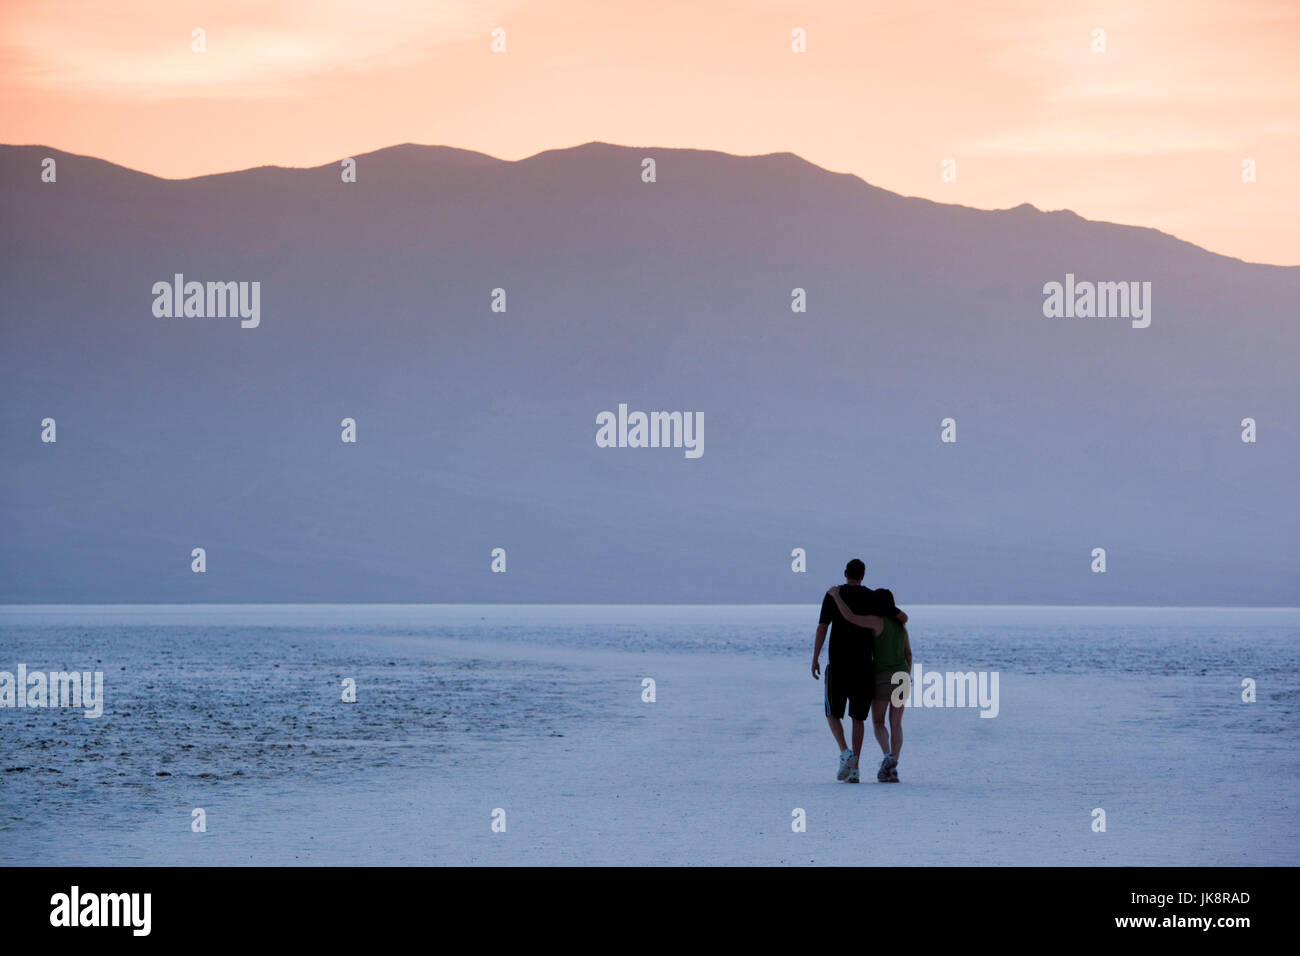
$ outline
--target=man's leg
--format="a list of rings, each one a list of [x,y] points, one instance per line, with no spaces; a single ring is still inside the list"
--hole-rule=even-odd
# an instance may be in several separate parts
[[[838,678],[838,670],[828,665],[825,678],[825,715],[832,734],[840,750],[840,756],[836,779],[839,781],[858,782],[850,777],[856,772],[853,768],[854,752],[849,750],[845,741],[842,720],[849,697],[843,681],[833,679],[831,671],[835,670]],[[850,711],[850,717],[856,716]]]
[[[841,718],[827,715],[827,721],[832,734],[841,752],[848,749],[846,742]]]
[[[849,716],[852,720],[853,745],[852,756],[849,762],[849,773],[847,779],[849,783],[860,783],[860,759],[865,733],[866,722],[871,715],[871,709],[873,690],[871,683],[861,679],[861,675],[857,675],[850,696]]]
[[[832,666],[828,663],[823,679],[824,693],[824,712],[832,734],[841,752],[847,750],[842,722],[842,718],[844,711],[844,703],[839,698],[839,692],[832,684]]]

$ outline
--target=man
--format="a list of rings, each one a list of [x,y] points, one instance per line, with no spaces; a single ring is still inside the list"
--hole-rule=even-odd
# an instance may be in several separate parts
[[[883,616],[888,615],[905,624],[907,615],[893,606],[892,594],[883,591],[887,598],[861,585],[865,574],[865,564],[856,558],[848,562],[844,570],[845,584],[839,588],[840,599],[856,615],[868,616],[867,626],[850,622],[840,613],[835,600],[829,593],[824,597],[817,629],[811,671],[815,680],[820,678],[820,653],[830,627],[830,634],[824,698],[826,721],[841,752],[836,780],[860,783],[859,759],[865,734],[865,722],[871,715],[875,691],[874,644],[874,627],[883,625]],[[852,722],[852,748],[846,741],[842,722],[846,705]]]

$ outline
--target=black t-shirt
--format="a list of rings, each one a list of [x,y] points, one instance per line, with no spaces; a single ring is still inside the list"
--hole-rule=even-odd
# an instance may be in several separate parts
[[[869,629],[852,624],[843,618],[833,598],[827,593],[823,599],[819,623],[831,625],[828,652],[828,666],[838,662],[847,667],[862,667],[870,674],[873,663],[874,636]],[[840,585],[839,594],[844,603],[857,615],[895,616],[897,610],[892,593],[886,589],[875,591],[862,585]]]

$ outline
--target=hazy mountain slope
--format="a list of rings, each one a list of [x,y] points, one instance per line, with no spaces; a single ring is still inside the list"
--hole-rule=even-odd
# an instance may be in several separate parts
[[[593,144],[510,162],[443,147],[401,146],[358,157],[358,182],[341,184],[338,163],[314,169],[266,168],[171,182],[43,147],[1,147],[0,502],[0,600],[815,601],[853,553],[907,602],[1297,603],[1297,269],[1241,263],[1156,232],[1019,207],[994,213],[902,197],[782,154],[759,157]],[[598,449],[594,416],[623,402],[634,409],[703,411],[705,455],[688,461],[678,449]],[[154,318],[151,286],[178,271],[188,279],[261,281],[261,327],[243,330],[236,319]],[[1045,319],[1042,286],[1071,272],[1080,279],[1152,282],[1152,325],[1134,330],[1126,319]],[[791,548],[808,549],[809,574],[790,573]],[[489,551],[507,548],[509,573],[489,573]],[[39,182],[41,157],[58,159],[58,183]],[[957,418],[958,443],[940,444],[940,419]],[[209,573],[191,574],[189,551],[207,548]],[[358,420],[357,445],[339,442],[342,417]],[[1107,574],[1089,572],[1091,548],[1107,548]],[[58,420],[58,444],[39,442],[43,417]],[[1242,444],[1240,420],[1258,420],[1259,443]],[[657,159],[658,183],[640,182],[642,157]],[[790,312],[794,286],[808,290],[807,314]],[[494,287],[508,291],[508,313],[489,310]]]

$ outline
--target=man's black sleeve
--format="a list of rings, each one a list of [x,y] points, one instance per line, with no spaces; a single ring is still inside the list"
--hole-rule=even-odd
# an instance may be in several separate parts
[[[838,616],[838,611],[834,600],[829,593],[824,595],[820,613],[819,624],[829,624],[836,620]]]

